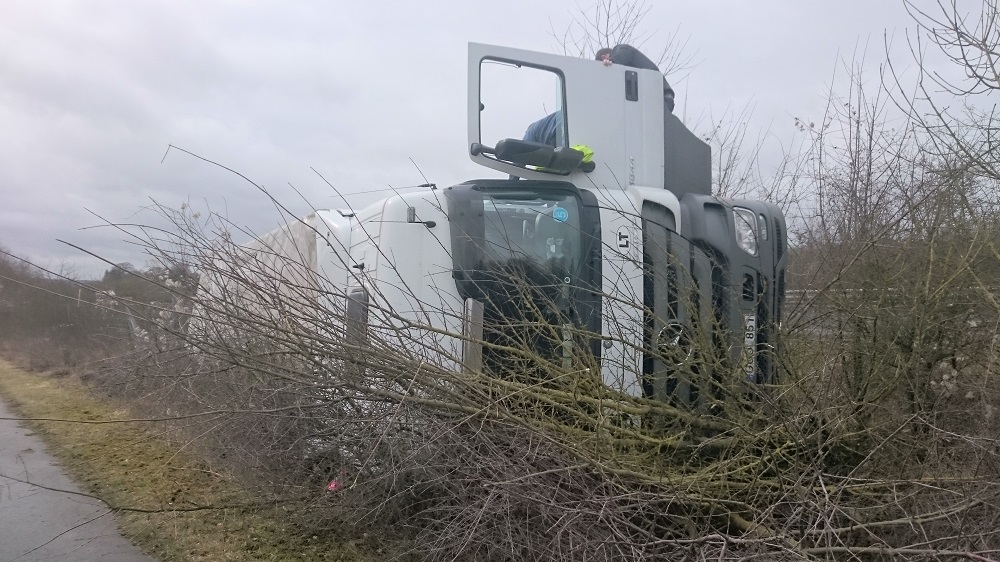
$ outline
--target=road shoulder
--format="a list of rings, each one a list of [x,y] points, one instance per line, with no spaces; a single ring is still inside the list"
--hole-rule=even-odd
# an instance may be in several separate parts
[[[70,479],[38,435],[20,423],[11,409],[0,396],[0,560],[6,562],[98,560],[112,562],[150,562],[154,561],[121,536],[111,510],[105,503],[88,495]]]

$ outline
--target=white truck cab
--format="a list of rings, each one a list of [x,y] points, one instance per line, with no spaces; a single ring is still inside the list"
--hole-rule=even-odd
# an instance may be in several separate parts
[[[710,149],[674,116],[665,102],[665,79],[651,62],[635,66],[583,59],[480,44],[469,44],[468,151],[473,161],[499,174],[441,189],[397,195],[355,212],[318,212],[309,219],[316,238],[316,272],[326,281],[325,294],[341,299],[347,338],[379,337],[445,367],[487,372],[499,377],[598,377],[606,385],[621,392],[693,405],[732,382],[766,383],[774,379],[773,353],[784,290],[785,224],[779,208],[765,202],[724,200],[711,196]]]
[[[510,175],[505,182],[468,182],[459,188],[485,191],[516,189],[532,193],[576,189],[581,218],[578,224],[564,223],[564,231],[579,228],[585,242],[577,259],[598,265],[580,274],[580,285],[601,298],[580,297],[572,309],[582,316],[576,321],[600,335],[600,343],[589,346],[600,361],[604,383],[632,394],[643,394],[689,402],[697,401],[699,390],[713,385],[705,380],[738,375],[751,382],[768,382],[774,377],[773,353],[784,288],[785,224],[779,208],[763,202],[722,200],[711,195],[711,149],[687,129],[665,104],[666,82],[655,66],[639,54],[640,65],[630,66],[615,63],[616,48],[609,63],[479,44],[469,45],[468,138],[470,157],[481,165]]]

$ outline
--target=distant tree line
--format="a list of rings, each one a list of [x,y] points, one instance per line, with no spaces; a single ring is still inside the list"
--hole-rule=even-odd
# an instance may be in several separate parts
[[[101,279],[93,281],[80,280],[39,267],[17,256],[16,251],[0,246],[0,352],[31,370],[44,370],[72,368],[110,356],[134,343],[135,339],[160,307],[173,307],[178,295],[192,290],[196,281],[188,267],[182,263],[169,266],[153,265],[141,270],[129,263],[120,263],[106,270]]]

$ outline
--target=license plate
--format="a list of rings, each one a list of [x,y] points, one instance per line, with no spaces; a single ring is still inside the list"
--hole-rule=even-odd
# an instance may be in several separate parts
[[[744,363],[744,372],[749,381],[756,382],[757,329],[756,314],[744,314]]]

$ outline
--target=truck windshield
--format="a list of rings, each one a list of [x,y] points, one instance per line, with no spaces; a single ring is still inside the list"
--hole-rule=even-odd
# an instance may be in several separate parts
[[[593,233],[599,231],[590,207],[585,207],[583,194],[571,184],[560,182],[521,180],[478,180],[449,188],[447,192],[454,267],[453,275],[460,298],[477,301],[482,307],[481,326],[482,362],[482,368],[493,373],[528,373],[542,368],[541,363],[568,366],[575,346],[589,344],[583,333],[593,329],[593,314],[601,314],[592,299],[594,273],[587,257],[593,249]]]
[[[583,234],[594,230],[592,225],[585,229],[581,227],[583,207],[580,194],[573,185],[559,182],[493,180],[478,180],[447,189],[454,266],[453,273],[461,298],[484,299],[501,299],[511,291],[529,289],[539,294],[540,298],[553,298],[554,294],[562,295],[560,301],[568,306],[567,291],[571,292],[586,283],[581,283],[587,250],[584,243],[589,238]]]
[[[498,272],[513,267],[541,276],[534,281],[543,282],[543,277],[554,283],[572,284],[576,282],[582,265],[579,203],[576,197],[568,193],[504,192],[488,194],[482,199],[484,228],[482,264],[485,270]]]

